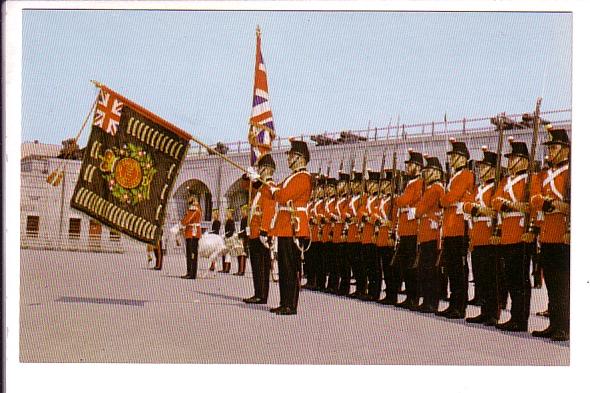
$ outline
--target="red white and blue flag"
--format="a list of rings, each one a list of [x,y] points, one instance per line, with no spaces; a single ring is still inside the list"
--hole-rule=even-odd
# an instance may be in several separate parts
[[[250,127],[248,138],[251,148],[251,164],[254,165],[260,157],[270,152],[272,148],[272,142],[276,136],[274,128],[272,113],[270,106],[266,70],[261,51],[261,36],[260,27],[256,28],[256,57],[253,100],[253,105],[249,123]]]

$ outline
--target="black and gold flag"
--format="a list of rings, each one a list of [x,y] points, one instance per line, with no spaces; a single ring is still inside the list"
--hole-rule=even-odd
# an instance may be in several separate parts
[[[178,171],[189,147],[190,135],[154,114],[105,87],[101,86],[94,115],[91,135],[86,148],[78,179],[71,202],[72,207],[85,213],[104,224],[133,238],[146,243],[155,244],[162,234],[162,226],[165,220],[168,197],[173,188]]]

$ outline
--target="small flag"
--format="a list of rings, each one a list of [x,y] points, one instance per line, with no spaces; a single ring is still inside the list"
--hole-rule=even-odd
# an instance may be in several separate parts
[[[71,202],[72,207],[85,213],[106,225],[133,238],[146,243],[155,244],[161,236],[166,213],[166,208],[169,195],[173,188],[179,168],[188,150],[190,135],[145,109],[106,87],[101,86],[93,119],[92,131],[86,148],[78,179]]]
[[[260,28],[257,26],[256,35],[256,55],[254,85],[252,114],[249,121],[250,127],[248,136],[248,140],[251,146],[251,163],[253,166],[261,156],[267,154],[272,148],[272,142],[276,136],[274,128],[272,113],[269,102],[268,86],[266,70],[261,51],[261,35]]]

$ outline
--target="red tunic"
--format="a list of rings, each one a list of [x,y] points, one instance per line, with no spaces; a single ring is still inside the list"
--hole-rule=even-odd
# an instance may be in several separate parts
[[[181,225],[185,226],[184,232],[184,236],[186,239],[195,238],[201,238],[201,212],[200,208],[196,207],[193,209],[189,209],[181,221]]]
[[[391,208],[391,196],[386,196],[379,199],[379,207],[378,211],[381,224],[379,227],[376,242],[377,247],[384,247],[393,246],[393,240],[390,235],[395,227],[396,215],[395,208],[393,212],[393,217],[389,217]]]
[[[332,216],[335,211],[335,204],[336,200],[333,196],[324,202],[323,217],[322,237],[321,241],[325,243],[332,241],[332,228],[333,230]]]
[[[333,225],[333,234],[332,241],[335,243],[342,243],[344,240],[342,236],[344,227],[344,220],[346,213],[348,205],[348,198],[344,197],[340,197],[336,202],[334,212],[332,216],[335,221]]]
[[[409,181],[404,191],[401,195],[394,199],[394,204],[399,210],[399,220],[398,233],[400,237],[407,236],[416,236],[418,227],[416,219],[408,218],[408,212],[416,206],[422,195],[423,180],[419,177],[418,177]]]
[[[442,213],[439,204],[441,198],[445,192],[441,182],[436,182],[428,185],[422,197],[416,206],[415,215],[419,220],[418,239],[418,243],[423,243],[439,239],[440,235],[439,221]]]
[[[349,203],[346,214],[347,219],[355,219],[356,221],[357,214],[361,205],[361,195],[355,195],[350,198]],[[350,222],[348,229],[347,242],[350,243],[357,243],[361,241],[358,228],[358,224],[354,222]]]
[[[467,169],[462,169],[453,175],[447,186],[446,192],[441,198],[440,204],[444,209],[442,235],[444,237],[450,237],[463,236],[465,229],[465,220],[463,214],[463,200],[468,192],[473,192],[474,188],[474,182],[475,178],[473,172]]]
[[[475,247],[480,246],[489,245],[492,234],[492,217],[484,216],[475,217],[471,216],[471,212],[476,205],[483,207],[491,207],[492,205],[493,190],[494,182],[479,184],[475,193],[470,193],[466,196],[463,208],[466,214],[470,214],[469,227],[469,234],[471,246]]]
[[[542,211],[544,200],[543,196],[556,200],[563,201],[565,195],[567,182],[569,175],[569,163],[556,168],[552,168],[540,174],[538,180],[532,184],[531,199],[531,204],[535,218],[538,212]],[[553,212],[549,213],[541,213],[543,219],[540,224],[541,231],[539,239],[541,243],[564,243],[564,236],[567,230],[567,216],[561,212]]]
[[[378,203],[379,203],[377,195],[370,196],[366,196],[362,205],[357,214],[357,218],[360,223],[363,218],[365,221],[362,227],[361,240],[362,244],[370,244],[374,242],[373,238],[375,231],[375,222],[378,217]]]
[[[271,190],[268,186],[263,184],[258,189],[251,203],[250,239],[258,238],[261,230],[266,232],[271,236],[270,225],[275,212],[276,203],[272,198]]]
[[[520,202],[524,202],[524,197],[526,181],[528,175],[525,173],[509,176],[501,180],[497,190],[492,200],[492,206],[495,210],[500,212],[501,242],[502,245],[518,243],[522,241],[521,236],[525,231],[524,222],[525,214],[520,212],[501,212],[501,209],[504,201]],[[536,180],[536,175],[533,178],[533,185]]]
[[[311,175],[306,171],[300,171],[291,174],[280,184],[273,194],[273,199],[278,203],[273,228],[273,236],[284,237],[291,237],[293,236],[309,238],[310,234],[309,222],[307,212],[307,206],[311,193],[312,188]],[[293,232],[290,207],[294,209],[295,219],[295,235]]]

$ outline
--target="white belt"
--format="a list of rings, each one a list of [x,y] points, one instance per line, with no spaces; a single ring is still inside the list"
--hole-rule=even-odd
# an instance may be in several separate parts
[[[464,213],[463,208],[463,203],[461,202],[458,202],[451,204],[450,207],[455,207],[456,209],[456,214],[461,215],[465,214]]]
[[[505,218],[514,217],[521,217],[520,221],[519,222],[519,226],[524,227],[524,222],[525,214],[521,212],[507,212],[509,213],[504,213],[500,215],[499,222],[499,224],[503,222],[501,221]]]
[[[278,210],[281,211],[291,211],[291,208],[284,206],[280,206]],[[306,207],[298,207],[294,210],[301,212],[306,212],[307,214],[307,210]]]
[[[487,227],[491,227],[492,221],[493,220],[489,217],[471,217],[471,219],[467,221],[470,229],[473,229],[473,223],[478,222],[487,222]]]
[[[406,213],[410,211],[412,211],[410,210],[414,208],[408,207],[405,208],[400,208],[399,211],[401,213]]]
[[[199,223],[195,224],[188,224],[188,226],[196,227],[200,227],[202,225]]]

